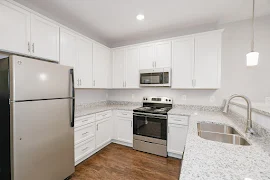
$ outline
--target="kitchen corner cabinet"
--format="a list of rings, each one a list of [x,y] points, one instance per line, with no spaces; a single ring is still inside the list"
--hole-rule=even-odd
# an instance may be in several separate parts
[[[139,50],[136,46],[131,48],[126,48],[114,49],[113,52],[113,88],[139,88]]]
[[[107,88],[108,86],[108,78],[110,70],[110,49],[101,45],[94,43],[93,46],[93,88]]]
[[[139,47],[139,53],[140,69],[147,69],[158,68],[171,67],[171,41],[162,41],[164,42],[152,43],[154,44],[143,45]]]
[[[187,89],[216,89],[220,88],[221,70],[221,46],[222,30],[215,31],[209,32],[183,37],[172,41],[172,88]]]

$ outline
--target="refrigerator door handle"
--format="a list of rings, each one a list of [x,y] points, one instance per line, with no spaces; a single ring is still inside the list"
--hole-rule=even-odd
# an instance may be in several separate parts
[[[75,97],[74,82],[74,70],[72,69],[70,69],[71,80],[72,88],[72,114],[71,127],[74,127],[75,113]]]

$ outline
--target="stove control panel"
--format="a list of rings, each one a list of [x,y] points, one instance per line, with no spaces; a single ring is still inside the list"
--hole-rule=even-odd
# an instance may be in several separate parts
[[[164,97],[143,97],[143,102],[148,103],[159,103],[172,104],[172,98]]]

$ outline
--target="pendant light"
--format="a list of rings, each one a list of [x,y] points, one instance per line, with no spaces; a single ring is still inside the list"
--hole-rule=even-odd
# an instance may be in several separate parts
[[[253,0],[253,4],[252,19],[252,35],[251,48],[251,52],[250,52],[247,54],[246,55],[247,66],[254,66],[258,65],[259,55],[259,53],[258,52],[254,52],[254,18],[255,4],[255,0]]]

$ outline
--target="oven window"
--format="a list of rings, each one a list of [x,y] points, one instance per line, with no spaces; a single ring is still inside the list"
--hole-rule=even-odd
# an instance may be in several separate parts
[[[163,84],[163,73],[143,73],[145,74],[141,74],[140,77],[140,84]]]
[[[138,115],[134,115],[134,127],[133,125],[134,130],[134,134],[144,136],[161,139],[166,140],[167,140],[167,119],[161,119],[154,117],[147,117]]]

